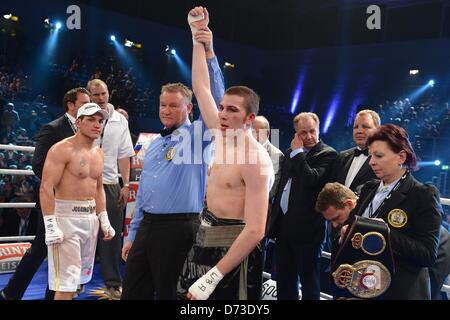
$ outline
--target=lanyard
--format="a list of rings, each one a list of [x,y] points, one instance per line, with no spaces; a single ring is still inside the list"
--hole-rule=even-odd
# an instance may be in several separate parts
[[[402,183],[406,177],[409,171],[406,171],[404,175],[400,178],[392,189],[389,193],[384,199],[375,212],[373,212],[373,202],[375,198],[375,195],[374,197],[370,203],[369,206],[369,216],[370,218],[374,218],[378,216],[381,208],[383,207],[385,203],[391,196],[399,187]]]

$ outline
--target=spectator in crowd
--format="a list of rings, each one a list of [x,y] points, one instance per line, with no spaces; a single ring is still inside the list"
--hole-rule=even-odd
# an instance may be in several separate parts
[[[8,165],[6,159],[5,154],[4,152],[0,152],[0,168],[5,169],[9,166]]]
[[[1,123],[4,128],[9,128],[13,130],[18,126],[20,119],[18,112],[14,109],[14,104],[10,102],[6,106],[6,108],[2,115],[1,119]]]
[[[34,235],[36,234],[37,224],[40,212],[34,208],[13,208],[8,210],[10,211],[5,213],[3,219],[3,225],[1,229],[0,236],[23,236]],[[13,199],[12,203],[33,203],[33,196],[30,194],[25,194],[21,196],[17,196]]]

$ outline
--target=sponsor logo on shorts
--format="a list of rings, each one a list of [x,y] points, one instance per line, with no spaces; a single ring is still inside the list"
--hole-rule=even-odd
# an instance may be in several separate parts
[[[75,206],[72,208],[72,212],[77,213],[94,213],[96,208],[95,206]]]

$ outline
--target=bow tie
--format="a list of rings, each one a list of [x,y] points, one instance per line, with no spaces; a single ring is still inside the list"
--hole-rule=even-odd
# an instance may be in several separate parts
[[[160,132],[161,136],[164,137],[173,133],[173,131],[177,128],[163,128]]]
[[[362,154],[366,156],[368,156],[368,150],[367,148],[363,150],[361,150],[357,148],[354,151],[354,156],[357,157],[361,155]]]

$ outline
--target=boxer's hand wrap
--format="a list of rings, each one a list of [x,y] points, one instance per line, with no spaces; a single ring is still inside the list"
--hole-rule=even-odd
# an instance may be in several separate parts
[[[204,19],[204,15],[203,13],[195,16],[188,14],[188,23],[190,27],[193,38],[193,42],[196,43],[198,43],[198,41],[194,40],[194,34],[199,30],[192,24],[195,22]]]
[[[207,300],[214,290],[219,282],[221,281],[224,276],[218,269],[216,266],[210,270],[204,275],[197,280],[188,290],[194,300]]]
[[[63,242],[64,236],[63,232],[60,229],[57,224],[57,220],[55,214],[50,214],[52,215],[45,215],[43,216],[45,229],[45,242],[47,245],[51,245],[61,243]]]
[[[111,236],[109,237],[113,238],[115,234],[115,231],[111,225],[108,216],[107,211],[103,211],[98,214],[98,218],[100,223],[101,228],[105,236],[106,237]]]

